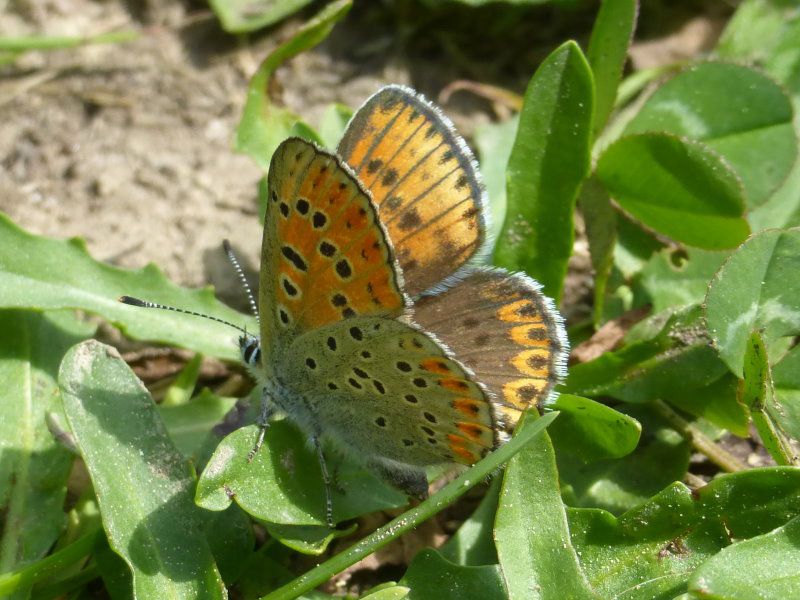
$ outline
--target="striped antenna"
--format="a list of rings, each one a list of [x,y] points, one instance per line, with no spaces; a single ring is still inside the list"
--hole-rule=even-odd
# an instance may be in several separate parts
[[[128,296],[120,296],[119,302],[133,306],[148,308],[155,308],[165,310],[201,317],[227,325],[240,331],[246,336],[250,335],[245,329],[225,320],[212,316],[167,305],[152,302]]]
[[[253,294],[238,260],[234,253],[229,241],[226,238],[223,242],[223,247],[227,256],[238,276],[241,283],[245,290],[250,305],[251,311],[257,320],[260,321],[259,317],[258,308]]]

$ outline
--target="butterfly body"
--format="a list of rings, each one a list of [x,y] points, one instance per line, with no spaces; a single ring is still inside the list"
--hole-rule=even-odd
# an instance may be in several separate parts
[[[259,291],[260,340],[245,335],[240,341],[242,356],[262,386],[261,422],[264,428],[274,411],[283,412],[307,434],[318,455],[328,484],[323,445],[336,446],[403,491],[420,496],[427,492],[426,466],[438,464],[472,464],[500,443],[522,410],[547,398],[562,374],[567,344],[560,317],[533,279],[499,270],[464,266],[484,246],[486,226],[485,198],[472,154],[444,116],[412,90],[391,85],[375,94],[354,116],[336,155],[295,137],[285,141],[277,149],[270,165]],[[326,518],[333,522],[329,492]]]

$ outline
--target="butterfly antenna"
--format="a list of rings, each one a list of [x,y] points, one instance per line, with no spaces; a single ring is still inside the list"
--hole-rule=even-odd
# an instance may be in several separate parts
[[[154,308],[171,311],[206,318],[232,327],[242,332],[243,334],[248,335],[247,330],[228,321],[212,316],[167,305],[152,302],[128,296],[120,296],[119,302],[133,306],[148,308]]]
[[[259,320],[259,315],[257,305],[253,294],[238,260],[234,253],[229,241],[226,238],[223,242],[223,248],[229,260],[237,274],[240,281],[245,290],[250,306],[252,312],[256,319]]]

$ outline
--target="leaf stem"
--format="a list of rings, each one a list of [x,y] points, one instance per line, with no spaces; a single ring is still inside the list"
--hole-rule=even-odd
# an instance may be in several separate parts
[[[83,37],[77,36],[33,36],[11,37],[0,37],[0,51],[15,53],[34,50],[51,50],[69,48],[90,44],[111,44],[131,41],[139,37],[139,33],[135,31],[115,31],[96,35]]]
[[[728,473],[747,470],[747,466],[734,456],[716,444],[696,427],[681,416],[663,401],[657,399],[651,404],[659,415],[663,418],[693,446],[696,450],[704,455],[712,462]]]
[[[88,533],[62,549],[32,564],[27,565],[19,569],[0,575],[0,597],[6,597],[19,590],[28,588],[39,581],[46,579],[62,571],[64,567],[73,564],[88,555],[103,534],[102,528],[98,527],[95,531]]]
[[[507,461],[541,433],[559,413],[553,412],[545,415],[519,430],[511,440],[487,456],[444,487],[437,493],[414,508],[404,513],[349,548],[278,589],[265,596],[260,600],[288,600],[293,599],[315,588],[346,568],[366,557],[447,507],[475,485],[481,482],[500,466]]]

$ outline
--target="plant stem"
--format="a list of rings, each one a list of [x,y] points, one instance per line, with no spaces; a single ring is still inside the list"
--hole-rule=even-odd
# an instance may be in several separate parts
[[[420,524],[452,503],[467,491],[490,475],[494,470],[507,461],[542,432],[558,413],[549,413],[519,429],[511,440],[487,456],[444,487],[438,493],[401,515],[344,551],[262,598],[262,600],[288,600],[293,599],[315,588],[346,568],[354,564]]]
[[[71,36],[33,36],[11,37],[0,37],[0,52],[21,52],[33,50],[51,50],[69,48],[90,44],[98,44],[121,43],[135,39],[140,35],[135,31],[115,31],[87,37]]]
[[[100,576],[100,571],[96,564],[91,564],[90,566],[73,575],[48,585],[36,588],[31,595],[31,600],[52,600],[56,598],[62,598],[68,593],[84,585]]]
[[[662,400],[655,400],[652,405],[660,416],[669,422],[672,427],[691,443],[693,447],[726,472],[734,472],[747,470],[747,466],[734,456],[717,445],[696,427],[681,416]]]
[[[19,590],[28,588],[37,582],[48,578],[60,572],[63,568],[76,562],[88,555],[104,533],[101,527],[85,535],[62,549],[34,563],[13,571],[0,575],[0,597],[5,597]]]

